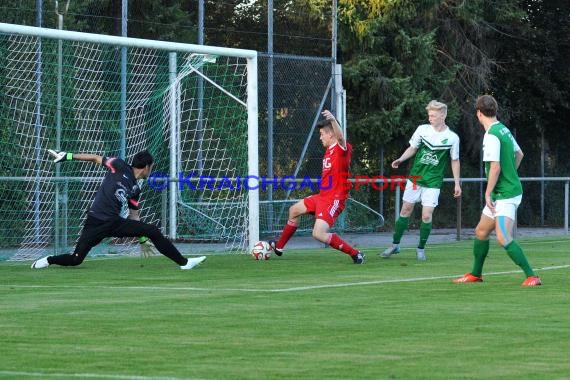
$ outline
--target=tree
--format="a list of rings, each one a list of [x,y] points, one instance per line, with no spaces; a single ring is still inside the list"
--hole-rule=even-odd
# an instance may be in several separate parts
[[[273,49],[275,53],[323,56],[330,56],[331,17],[331,10],[330,1],[320,0],[275,0],[273,18]],[[211,0],[207,2],[206,22],[207,40],[208,44],[233,47],[263,51],[267,51],[268,13],[268,2],[254,2],[246,0],[227,2],[220,2]]]
[[[503,68],[500,53],[511,43],[506,36],[524,34],[530,27],[523,21],[526,14],[525,9],[518,0],[477,0],[469,1],[433,0],[411,1],[406,0],[390,1],[372,1],[349,0],[341,2],[341,47],[345,65],[345,80],[350,96],[349,110],[351,118],[351,128],[356,128],[356,136],[364,141],[373,143],[368,148],[373,155],[376,148],[389,142],[401,147],[399,140],[408,135],[417,124],[425,119],[424,107],[429,99],[438,99],[450,105],[450,114],[447,121],[462,137],[462,148],[468,156],[479,158],[481,132],[474,117],[473,102],[479,94],[495,92],[494,82],[497,72]]]
[[[528,175],[540,175],[541,133],[545,135],[547,155],[547,170],[549,175],[567,175],[570,170],[567,144],[568,138],[566,122],[570,116],[570,85],[567,80],[570,76],[570,13],[568,2],[560,1],[525,0],[520,3],[526,13],[520,24],[513,27],[505,26],[501,41],[501,63],[492,84],[505,110],[504,116],[516,131],[530,159],[520,169]]]

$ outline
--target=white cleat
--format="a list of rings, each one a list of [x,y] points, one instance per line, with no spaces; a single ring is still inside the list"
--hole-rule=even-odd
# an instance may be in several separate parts
[[[47,256],[33,262],[31,266],[32,269],[39,269],[46,268],[50,265],[47,259],[49,257]]]
[[[426,261],[427,259],[426,255],[425,254],[425,249],[423,249],[417,248],[416,251],[417,260],[420,261]]]
[[[186,265],[180,266],[180,268],[184,270],[188,270],[193,268],[197,266],[206,260],[206,256],[198,256],[200,257],[192,258],[188,258],[188,261]]]
[[[386,250],[379,254],[382,258],[390,258],[392,255],[397,254],[400,252],[400,248],[399,245],[392,245],[392,246],[386,249]]]

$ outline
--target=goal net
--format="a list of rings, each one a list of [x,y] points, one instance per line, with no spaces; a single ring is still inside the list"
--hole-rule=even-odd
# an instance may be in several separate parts
[[[169,181],[143,184],[141,217],[144,221],[159,225],[167,237],[193,242],[217,243],[216,248],[228,251],[242,251],[258,239],[258,195],[253,186],[230,186],[239,178],[257,174],[257,59],[254,51],[134,39],[4,24],[0,24],[0,207],[0,248],[14,250],[11,260],[30,260],[45,254],[67,253],[72,249],[81,230],[84,219],[106,170],[92,163],[80,162],[53,163],[46,151],[52,149],[121,157],[129,163],[135,153],[147,148],[155,157],[154,171],[165,173]],[[136,247],[132,240],[108,239],[94,253],[133,253]],[[217,183],[222,179],[228,179],[223,187]]]

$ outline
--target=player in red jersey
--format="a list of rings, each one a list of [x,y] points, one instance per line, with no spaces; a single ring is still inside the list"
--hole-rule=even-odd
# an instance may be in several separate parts
[[[300,216],[306,214],[315,214],[315,222],[312,233],[313,238],[349,255],[355,264],[363,264],[365,256],[346,242],[336,234],[329,232],[336,219],[344,209],[350,186],[347,186],[346,176],[348,175],[352,152],[352,146],[346,142],[341,129],[337,121],[330,111],[326,110],[321,114],[326,118],[318,124],[321,142],[326,149],[323,159],[321,182],[319,193],[304,198],[289,208],[289,219],[277,241],[269,241],[277,256],[281,256],[286,244],[296,231]]]

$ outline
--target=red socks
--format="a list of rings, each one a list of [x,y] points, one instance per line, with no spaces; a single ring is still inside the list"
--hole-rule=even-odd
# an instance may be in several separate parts
[[[355,256],[359,251],[351,246],[336,234],[332,232],[328,243],[331,247],[351,256]],[[286,244],[290,239],[296,231],[298,226],[294,221],[290,220],[289,219],[283,230],[279,239],[276,243],[275,247],[278,249],[283,249]]]
[[[352,256],[356,255],[359,251],[352,247],[342,239],[336,234],[332,232],[329,242],[328,241],[329,246],[349,255]]]
[[[279,239],[276,243],[275,247],[278,249],[283,249],[286,244],[290,239],[296,231],[298,226],[294,221],[290,220],[289,219],[287,223],[285,226]]]

